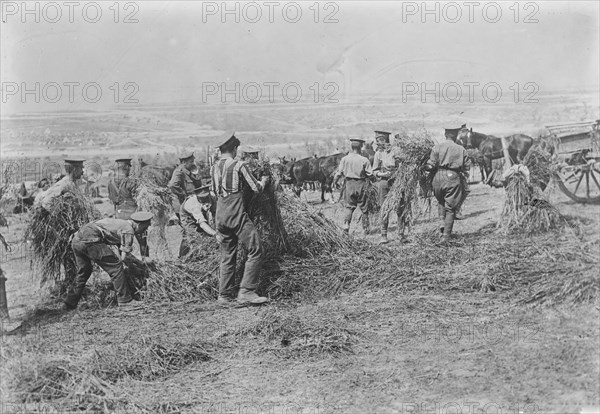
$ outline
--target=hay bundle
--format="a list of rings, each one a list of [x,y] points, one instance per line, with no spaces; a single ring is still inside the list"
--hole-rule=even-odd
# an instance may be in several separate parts
[[[392,177],[394,181],[389,193],[381,207],[381,217],[387,217],[391,212],[395,211],[399,213],[399,220],[411,226],[421,210],[419,203],[419,186],[424,197],[430,197],[432,192],[430,183],[426,176],[421,172],[421,167],[428,161],[431,150],[435,144],[427,130],[423,129],[412,134],[405,132],[397,135],[393,146],[393,150],[398,164],[398,168]]]
[[[28,226],[25,231],[25,238],[31,242],[35,258],[41,268],[42,283],[52,280],[56,282],[60,281],[58,286],[59,294],[64,294],[74,279],[76,271],[73,252],[70,247],[69,239],[81,226],[102,217],[100,213],[94,207],[93,203],[83,195],[68,193],[54,199],[48,210],[40,208],[36,209]],[[65,269],[65,277],[61,280],[61,264]]]
[[[290,249],[291,254],[301,257],[312,257],[330,254],[341,249],[349,249],[351,245],[350,240],[344,232],[332,221],[306,203],[295,197],[281,192],[278,196],[278,206],[281,212],[283,223],[289,237]]]
[[[159,247],[159,251],[166,253],[167,257],[170,257],[166,235],[166,227],[168,223],[169,217],[173,209],[172,204],[172,193],[169,188],[161,187],[156,184],[152,181],[148,179],[137,179],[138,184],[136,194],[136,202],[139,210],[150,212],[154,215],[149,233],[157,238],[157,244]]]
[[[263,191],[259,193],[254,193],[248,188],[244,188],[244,196],[248,214],[255,224],[260,224],[263,228],[263,234],[268,234],[271,240],[269,244],[275,246],[278,252],[283,253],[287,252],[290,248],[288,240],[288,236],[285,228],[278,203],[274,179],[272,178],[277,177],[277,172],[270,166],[268,162],[254,162],[249,164],[250,169],[255,178],[259,179],[263,176],[268,176],[271,178],[269,183]]]
[[[530,174],[530,180],[534,187],[536,187],[543,191],[550,181],[554,172],[553,156],[556,152],[558,143],[556,136],[551,136],[545,138],[539,139],[529,150],[523,161],[523,165],[527,166]]]
[[[369,221],[371,227],[375,227],[379,226],[380,221],[380,217],[381,205],[379,201],[379,192],[377,187],[374,183],[369,180],[367,183],[367,207],[369,214]]]

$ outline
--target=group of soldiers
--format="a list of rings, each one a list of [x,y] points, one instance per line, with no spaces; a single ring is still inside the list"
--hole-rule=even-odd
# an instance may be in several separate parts
[[[190,250],[190,234],[199,233],[207,237],[215,237],[220,245],[221,261],[218,303],[223,306],[242,306],[263,304],[269,300],[257,294],[261,264],[262,248],[257,230],[245,211],[242,191],[245,185],[254,192],[262,192],[267,184],[270,177],[264,175],[259,182],[249,170],[247,162],[237,156],[240,141],[232,133],[219,147],[220,155],[210,170],[211,182],[205,186],[195,164],[194,154],[190,152],[180,156],[180,163],[174,171],[168,186],[172,194],[172,203],[183,231],[183,236],[178,255],[183,258]],[[87,282],[92,273],[94,262],[109,274],[117,295],[118,306],[125,309],[136,308],[136,289],[128,273],[126,264],[128,256],[132,255],[134,239],[138,241],[142,262],[150,263],[146,234],[154,214],[138,210],[136,197],[139,181],[130,176],[132,159],[116,159],[116,173],[109,183],[109,197],[115,207],[114,215],[85,224],[73,234],[68,242],[74,255],[77,269],[75,279],[63,302],[63,310],[73,310],[77,308]],[[48,211],[58,196],[82,196],[77,182],[83,176],[85,159],[65,159],[66,175],[46,190],[35,200],[34,208]],[[238,243],[242,243],[247,251],[247,258],[241,283],[237,294],[234,286]],[[256,154],[247,149],[243,158],[253,158]],[[215,229],[210,226],[214,216]],[[130,256],[135,262],[140,260]]]
[[[225,306],[242,306],[263,304],[269,300],[257,294],[261,264],[262,248],[259,235],[245,209],[243,192],[244,186],[256,193],[263,191],[269,182],[269,177],[265,175],[259,180],[253,175],[244,157],[238,157],[240,142],[233,132],[219,147],[220,154],[210,169],[210,183],[204,185],[195,165],[194,153],[181,154],[179,165],[174,171],[168,185],[183,234],[179,252],[180,259],[190,251],[190,235],[198,233],[206,237],[215,237],[220,246],[220,268],[218,304]],[[96,263],[109,274],[117,294],[118,306],[126,308],[136,307],[135,289],[127,273],[126,258],[132,254],[134,238],[138,241],[142,262],[150,262],[146,234],[153,216],[150,212],[139,211],[135,198],[138,182],[130,176],[132,159],[116,159],[117,170],[109,185],[109,197],[115,207],[114,215],[94,221],[83,226],[71,237],[70,244],[75,257],[77,274],[64,302],[64,310],[76,309],[93,268],[92,263]],[[372,165],[361,153],[364,139],[352,139],[352,151],[342,159],[335,174],[334,183],[343,175],[345,182],[344,198],[346,210],[343,229],[348,232],[353,213],[358,206],[363,214],[363,226],[368,230],[367,179],[375,178],[381,205],[389,192],[394,180],[393,175],[397,165],[392,149],[389,132],[376,131],[377,151]],[[460,177],[466,169],[466,151],[456,143],[459,129],[446,129],[446,140],[433,148],[426,169],[435,175],[433,182],[434,194],[440,205],[439,214],[442,223],[440,231],[445,241],[449,239],[457,210],[463,198],[463,185]],[[37,208],[48,209],[56,197],[69,193],[79,193],[77,181],[82,175],[84,160],[65,160],[66,176],[47,189],[34,203]],[[234,283],[238,243],[242,244],[247,252],[247,259],[237,295]],[[381,217],[381,243],[387,243],[388,217]],[[406,241],[404,233],[406,225],[399,210],[398,232],[401,241]],[[257,155],[250,151],[249,158]]]
[[[342,158],[334,177],[335,184],[342,175],[345,179],[344,202],[346,209],[342,229],[348,233],[354,212],[358,206],[362,214],[362,224],[365,234],[369,234],[368,180],[375,178],[380,207],[382,206],[395,180],[394,173],[399,166],[390,142],[390,132],[375,131],[377,148],[372,164],[362,155],[363,139],[351,139],[351,152]],[[467,153],[465,148],[456,143],[459,133],[465,126],[456,128],[445,129],[445,141],[437,144],[433,148],[428,161],[424,168],[425,172],[434,175],[432,181],[433,191],[438,203],[438,215],[441,221],[440,234],[445,243],[450,240],[455,219],[461,219],[458,215],[461,206],[466,196]],[[397,211],[399,240],[403,243],[407,242],[405,231],[408,223],[403,213],[405,201],[402,192]],[[380,244],[389,243],[388,234],[389,214],[382,210],[380,221]]]

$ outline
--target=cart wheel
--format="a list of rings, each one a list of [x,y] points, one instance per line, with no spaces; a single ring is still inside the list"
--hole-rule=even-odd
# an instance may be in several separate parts
[[[579,203],[587,203],[600,204],[600,163],[593,159],[584,164],[570,165],[566,164],[562,165],[558,170],[555,176],[559,187],[569,198]]]

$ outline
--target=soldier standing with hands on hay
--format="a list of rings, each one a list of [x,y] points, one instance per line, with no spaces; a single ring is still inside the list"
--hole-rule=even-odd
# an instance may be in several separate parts
[[[195,164],[194,152],[185,152],[179,157],[180,163],[173,172],[172,177],[167,187],[173,192],[173,205],[175,213],[178,216],[182,204],[186,198],[194,193],[194,189],[202,185],[200,176],[196,172],[197,168]]]
[[[221,155],[219,160],[211,167],[212,189],[217,198],[216,215],[215,222],[218,233],[217,238],[221,245],[221,256],[219,290],[218,303],[225,305],[233,304],[233,295],[238,241],[244,245],[248,253],[244,269],[244,273],[237,298],[238,304],[263,304],[269,300],[256,294],[256,290],[258,286],[261,267],[262,246],[258,232],[245,210],[243,196],[243,183],[245,182],[253,192],[259,193],[266,187],[269,177],[264,175],[259,183],[249,170],[245,162],[235,159],[240,142],[233,133],[219,148]]]
[[[467,163],[467,153],[464,147],[460,146],[456,142],[460,128],[453,129],[445,129],[445,134],[446,140],[435,145],[431,151],[429,160],[424,168],[434,174],[433,185],[434,194],[439,204],[438,209],[438,214],[443,223],[440,229],[442,235],[445,242],[449,241],[452,231],[456,213],[460,205],[463,198],[463,184],[461,180],[461,175],[464,174]]]
[[[369,159],[361,155],[363,145],[365,141],[361,139],[350,139],[352,151],[341,159],[338,169],[334,176],[333,183],[335,187],[342,174],[345,178],[344,201],[346,210],[342,229],[348,234],[353,213],[357,206],[360,208],[362,213],[362,226],[366,235],[369,231],[369,221],[367,187],[367,178],[370,178],[373,174]]]
[[[373,169],[374,175],[378,180],[376,184],[379,197],[379,204],[381,207],[394,182],[392,177],[398,166],[390,141],[391,132],[375,131],[376,135],[377,150],[374,156],[373,163]],[[381,231],[381,236],[379,244],[383,244],[388,243],[387,233],[389,221],[389,213],[382,210],[380,219]],[[397,211],[398,219],[398,233],[401,243],[408,242],[404,233],[406,225],[402,217],[402,212],[403,202],[401,201]]]
[[[217,237],[217,232],[210,226],[212,201],[209,190],[210,185],[195,188],[195,194],[187,197],[180,209],[180,224],[183,230],[183,237],[180,245],[179,254],[179,258],[186,256],[190,250],[190,241],[189,239],[192,234],[199,233],[206,236]]]
[[[71,246],[74,253],[77,267],[77,276],[64,302],[64,310],[71,310],[76,309],[86,284],[93,271],[92,261],[97,264],[108,273],[116,290],[119,307],[131,308],[134,293],[132,284],[124,264],[127,255],[131,254],[134,236],[138,241],[143,258],[145,255],[145,239],[141,237],[147,230],[151,223],[152,213],[146,212],[137,212],[132,214],[128,220],[108,218],[100,219],[82,226],[72,238]],[[109,246],[118,246],[121,253],[117,255]]]
[[[126,220],[130,218],[131,214],[137,210],[137,203],[135,197],[136,192],[139,184],[132,178],[130,178],[131,162],[131,158],[116,159],[117,166],[116,177],[114,177],[109,181],[108,188],[109,198],[114,205],[115,213],[115,218]]]

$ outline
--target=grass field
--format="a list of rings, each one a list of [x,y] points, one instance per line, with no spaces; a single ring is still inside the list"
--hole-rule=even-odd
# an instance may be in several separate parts
[[[85,301],[76,312],[61,312],[59,298],[50,297],[40,288],[25,249],[17,250],[3,260],[11,317],[25,320],[22,328],[2,337],[2,388],[3,412],[86,410],[109,412],[296,413],[387,413],[430,412],[577,413],[584,407],[600,406],[598,345],[600,341],[598,296],[583,303],[572,303],[567,296],[537,294],[541,281],[563,275],[590,278],[597,294],[600,233],[600,206],[576,205],[551,187],[551,200],[573,226],[559,233],[526,238],[502,235],[496,230],[505,191],[475,184],[464,210],[467,220],[456,223],[457,238],[451,247],[433,245],[428,235],[435,224],[433,215],[425,214],[410,234],[411,243],[402,246],[394,241],[385,247],[372,244],[378,237],[375,231],[365,236],[357,223],[353,223],[351,237],[369,241],[361,255],[361,283],[348,283],[336,294],[275,301],[261,308],[221,309],[212,301],[194,300],[165,302],[147,301],[139,311],[124,312],[115,307],[103,308]],[[317,203],[318,193],[303,193],[302,198],[340,225],[340,205]],[[24,217],[12,216],[6,238],[17,245],[24,225]],[[180,236],[177,227],[167,227],[170,252],[176,253]],[[105,200],[96,206],[108,212],[111,205]],[[153,249],[155,255],[165,256],[170,253]],[[382,266],[380,258],[390,257]]]

